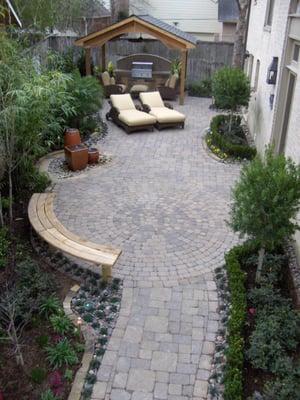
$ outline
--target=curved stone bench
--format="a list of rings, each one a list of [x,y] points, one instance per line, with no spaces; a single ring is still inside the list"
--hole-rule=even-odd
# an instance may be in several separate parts
[[[81,238],[77,235],[69,231],[60,223],[55,214],[53,208],[55,193],[36,193],[31,197],[28,208],[28,214],[31,225],[40,237],[45,240],[48,244],[61,251],[75,257],[95,264],[102,267],[102,274],[104,281],[110,278],[112,274],[112,267],[116,262],[122,251],[108,246],[103,246]]]

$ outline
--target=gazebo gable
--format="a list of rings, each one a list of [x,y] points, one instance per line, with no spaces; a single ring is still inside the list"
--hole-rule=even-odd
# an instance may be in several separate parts
[[[147,15],[141,16],[133,15],[121,21],[111,25],[97,32],[92,33],[84,37],[77,40],[75,44],[86,48],[89,47],[96,47],[101,46],[108,41],[127,33],[145,33],[157,38],[169,47],[183,50],[187,50],[196,47],[196,38],[180,30],[153,17]]]

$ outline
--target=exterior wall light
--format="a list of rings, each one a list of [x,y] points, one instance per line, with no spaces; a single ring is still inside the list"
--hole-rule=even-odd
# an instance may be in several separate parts
[[[278,68],[278,57],[273,57],[272,63],[270,65],[268,69],[267,80],[267,84],[275,85],[276,84]]]

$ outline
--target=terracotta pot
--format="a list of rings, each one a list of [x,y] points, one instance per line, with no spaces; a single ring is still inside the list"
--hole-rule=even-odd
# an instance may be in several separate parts
[[[90,164],[94,164],[98,163],[99,159],[99,153],[98,149],[94,148],[90,148],[88,152],[88,163]]]
[[[80,145],[70,146],[66,146],[65,149],[65,156],[66,162],[67,162],[70,169],[74,171],[81,170],[85,168],[86,168],[88,161],[88,148],[83,144],[78,144]]]
[[[77,145],[81,143],[80,133],[78,129],[68,128],[67,128],[65,132],[64,139],[64,147],[68,146],[72,146]]]

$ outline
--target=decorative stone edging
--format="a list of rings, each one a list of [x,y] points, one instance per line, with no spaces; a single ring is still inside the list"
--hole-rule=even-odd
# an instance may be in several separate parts
[[[215,279],[219,300],[219,304],[218,311],[220,315],[219,327],[216,338],[215,345],[215,351],[212,364],[212,371],[209,380],[209,395],[211,400],[221,400],[223,397],[224,388],[223,381],[226,359],[225,353],[228,346],[226,337],[227,331],[227,323],[229,314],[230,300],[230,296],[227,281],[226,271],[224,266],[216,268],[215,273]]]
[[[76,373],[74,381],[73,380],[71,391],[68,397],[68,400],[80,400],[82,393],[85,381],[85,379],[90,367],[90,364],[93,359],[95,342],[96,342],[96,336],[94,330],[86,323],[83,320],[79,326],[78,321],[78,316],[72,311],[71,304],[72,300],[74,296],[80,289],[79,285],[74,285],[70,290],[65,298],[63,304],[64,312],[70,319],[76,327],[80,326],[80,330],[83,335],[85,343],[85,347],[84,352],[81,363],[81,366]]]

